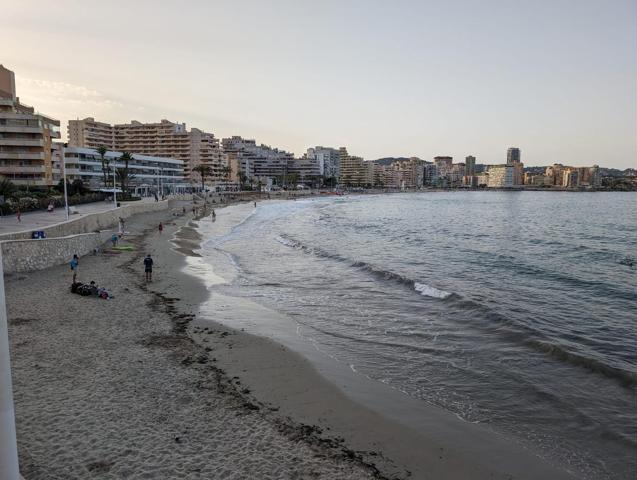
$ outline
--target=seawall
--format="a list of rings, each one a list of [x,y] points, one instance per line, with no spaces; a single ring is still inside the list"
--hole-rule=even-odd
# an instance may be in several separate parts
[[[168,200],[159,202],[139,202],[129,203],[113,210],[86,215],[63,222],[38,229],[46,233],[47,239],[31,240],[31,230],[27,231],[0,235],[0,246],[2,253],[4,272],[6,274],[44,269],[70,261],[74,253],[81,256],[91,253],[110,238],[111,230],[118,225],[120,218],[125,219],[137,214],[160,211],[170,208],[174,200]]]

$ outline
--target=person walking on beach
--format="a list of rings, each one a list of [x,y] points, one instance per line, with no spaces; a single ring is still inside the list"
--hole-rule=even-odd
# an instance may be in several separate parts
[[[76,283],[78,270],[79,270],[79,258],[77,254],[74,254],[72,259],[70,263],[71,270],[73,274],[72,281],[72,283]]]
[[[153,259],[152,259],[150,254],[147,254],[145,258],[144,257],[145,276],[146,282],[148,282],[152,281],[152,277]]]
[[[158,228],[159,234],[161,234],[163,230],[164,226],[163,228],[163,224],[164,223],[160,222]]]
[[[19,208],[18,207],[16,214],[17,220],[20,224],[21,222],[21,212]]]

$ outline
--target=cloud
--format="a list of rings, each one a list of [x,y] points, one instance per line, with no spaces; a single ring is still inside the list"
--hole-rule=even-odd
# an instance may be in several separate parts
[[[43,103],[49,105],[59,103],[67,106],[74,105],[90,106],[99,109],[121,108],[125,106],[121,101],[114,98],[109,97],[101,92],[84,86],[69,83],[21,77],[17,77],[17,85],[18,95],[25,99],[25,103]]]

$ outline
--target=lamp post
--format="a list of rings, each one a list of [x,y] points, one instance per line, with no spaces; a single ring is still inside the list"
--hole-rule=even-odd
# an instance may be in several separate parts
[[[62,144],[62,162],[61,162],[63,173],[63,177],[64,197],[65,207],[66,219],[69,220],[69,215],[68,196],[67,189],[66,166],[66,144]]]
[[[5,299],[4,284],[1,253],[0,254],[0,478],[8,480],[20,480],[19,472],[14,410],[12,391],[12,383],[9,348],[7,319]]]
[[[114,208],[117,208],[116,189],[116,169],[114,165],[113,166],[113,194],[114,204]]]

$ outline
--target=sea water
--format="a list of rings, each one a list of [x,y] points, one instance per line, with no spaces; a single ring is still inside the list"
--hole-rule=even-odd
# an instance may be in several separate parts
[[[334,197],[282,202],[264,202],[227,234],[205,241],[202,253],[225,255],[231,262],[232,282],[215,286],[224,295],[250,298],[295,320],[299,336],[329,356],[351,366],[352,370],[425,402],[433,403],[464,419],[515,436],[552,461],[579,472],[581,478],[634,478],[637,471],[637,193],[501,192],[430,192],[420,193]]]

